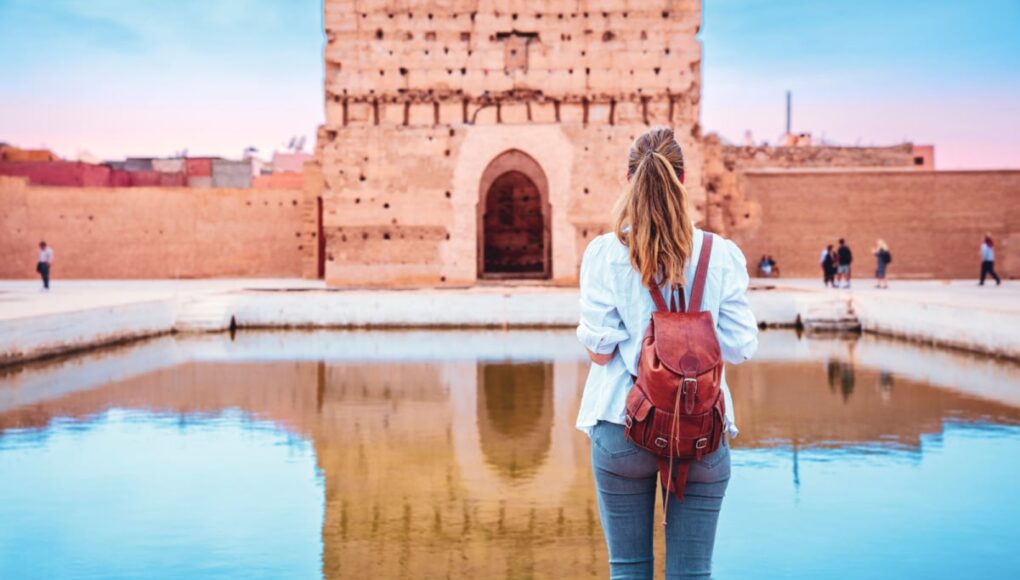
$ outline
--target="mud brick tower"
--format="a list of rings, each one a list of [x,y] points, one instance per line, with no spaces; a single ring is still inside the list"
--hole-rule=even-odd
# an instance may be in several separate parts
[[[624,186],[626,153],[632,139],[652,124],[673,126],[687,156],[687,180],[696,211],[703,211],[699,117],[701,47],[698,38],[702,6],[698,0],[404,0],[324,0],[326,124],[319,131],[317,158],[321,171],[325,276],[330,285],[344,287],[418,287],[475,285],[481,281],[529,280],[555,284],[575,284],[580,260],[589,239],[609,228],[611,207]]]

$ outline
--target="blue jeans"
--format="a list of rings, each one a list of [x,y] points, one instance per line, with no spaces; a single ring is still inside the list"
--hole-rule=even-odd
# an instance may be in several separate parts
[[[653,529],[662,520],[656,517],[656,489],[658,485],[658,458],[625,439],[623,426],[601,421],[592,430],[592,460],[601,521],[608,546],[611,579],[652,579],[654,574]],[[683,502],[669,493],[668,519],[666,527],[666,578],[709,578],[711,574],[711,561],[719,513],[730,475],[729,445],[724,439],[718,450],[691,464]]]

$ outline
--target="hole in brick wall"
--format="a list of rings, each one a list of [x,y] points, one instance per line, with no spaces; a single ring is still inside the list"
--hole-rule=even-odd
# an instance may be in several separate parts
[[[669,11],[663,11],[662,14],[662,18],[667,19],[669,18]]]
[[[583,49],[580,53],[582,57],[586,56],[586,51],[584,50]]]
[[[495,42],[496,38],[495,35],[490,35],[489,40],[491,42]]]
[[[462,68],[461,67],[460,72],[462,75],[466,75],[466,68]]]
[[[360,204],[361,200],[360,198],[355,198],[354,202],[356,203],[354,204]]]
[[[446,149],[444,152],[444,155],[448,157],[452,154],[451,153],[450,149]]]
[[[405,40],[409,41],[413,40],[414,36],[412,32],[406,32],[404,36]]]
[[[450,238],[450,234],[448,233],[446,233],[445,238],[447,240],[451,239]]]
[[[642,30],[640,35],[640,39],[643,40],[647,40],[648,38],[647,32],[648,31]]]
[[[534,15],[535,19],[541,19],[543,15],[541,14],[543,13],[535,13]]]
[[[518,18],[518,14],[514,13],[512,15],[512,20],[517,20]]]
[[[587,12],[583,12],[583,17],[587,19],[589,17],[589,13]]]
[[[455,134],[455,130],[451,128],[450,130],[449,128],[449,133],[448,133],[450,137],[453,137]]]
[[[590,188],[586,187],[582,189],[584,194],[589,194],[589,189]]]
[[[359,181],[364,182],[367,180],[366,176],[362,174],[362,175],[359,176]]]
[[[382,40],[384,38],[384,34],[382,29],[377,29],[375,34],[375,38],[378,40]]]
[[[558,19],[562,20],[564,18],[564,14],[563,13],[559,13],[558,15]]]
[[[428,19],[431,20],[433,19],[433,14],[431,13],[430,12],[427,16]]]
[[[445,194],[444,194],[446,198],[451,198],[452,195],[450,191],[445,191]]]
[[[477,12],[471,12],[470,14],[470,18],[472,22],[474,22],[477,14]]]
[[[747,213],[744,215],[745,219],[749,219],[751,214]]]
[[[292,200],[292,204],[293,206],[297,206],[298,205],[298,201],[296,200]]]
[[[666,47],[664,50],[664,54],[669,55],[670,53],[670,48]]]
[[[571,69],[568,69],[568,73],[572,75],[574,71],[573,68],[569,68]]]
[[[362,13],[361,16],[363,18],[367,18],[367,13]]]
[[[386,203],[384,203],[382,207],[385,209],[389,209],[390,206],[388,202]]]
[[[406,76],[408,72],[408,69],[405,67],[400,67],[399,70],[399,74],[402,76]]]
[[[607,31],[603,33],[602,38],[603,42],[607,42],[611,41],[615,38],[615,34],[611,31]]]
[[[391,237],[389,233],[388,232],[383,234],[383,239],[386,240],[390,240]]]
[[[412,12],[408,12],[408,17],[409,19],[413,19],[414,16]]]
[[[369,234],[366,232],[362,234],[362,238],[363,240],[367,240],[369,238]]]
[[[628,16],[628,12],[623,12],[622,14],[623,18],[627,18]]]
[[[425,51],[424,49],[424,53],[427,57],[430,53],[430,52],[427,48]]]
[[[582,237],[587,238],[588,234],[588,230],[587,229],[583,229],[582,232]]]
[[[446,278],[445,276],[441,276],[440,279],[441,282],[445,283],[447,279]]]
[[[661,70],[660,67],[654,67],[653,70],[655,74],[655,75],[659,75]]]
[[[392,13],[388,13],[388,15],[387,15],[389,19],[393,19],[394,18],[394,14]]]
[[[346,242],[347,241],[347,237],[344,233],[342,236],[341,234],[341,240],[342,242]]]
[[[385,73],[384,70],[380,70],[379,72],[380,76],[384,76]]]
[[[590,67],[586,67],[585,69],[585,73],[586,75],[590,75],[591,71]]]
[[[471,36],[470,32],[461,32],[460,35],[460,40],[466,42],[470,41],[471,37]]]
[[[428,41],[435,41],[436,39],[436,32],[434,31],[429,31],[425,33],[425,40]]]
[[[609,16],[608,12],[603,11],[602,14],[603,18],[608,18]]]
[[[443,47],[444,54],[449,54],[449,48],[446,46]]]

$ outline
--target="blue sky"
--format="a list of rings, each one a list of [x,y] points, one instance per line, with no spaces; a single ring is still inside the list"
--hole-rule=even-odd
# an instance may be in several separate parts
[[[192,153],[239,155],[249,144],[267,153],[297,134],[312,137],[323,116],[321,98],[321,0],[0,0],[0,139],[27,146],[48,146],[67,156],[85,150],[105,158],[135,154],[170,154],[185,147]],[[794,93],[794,129],[843,144],[889,144],[905,140],[934,144],[939,168],[1020,167],[1020,0],[902,0],[895,2],[871,0],[705,0],[702,39],[704,45],[702,127],[739,142],[748,128],[756,140],[775,141],[783,130],[784,91]]]

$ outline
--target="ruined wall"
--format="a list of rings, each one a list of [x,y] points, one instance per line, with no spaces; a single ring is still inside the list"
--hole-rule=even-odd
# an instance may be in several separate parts
[[[481,178],[488,164],[508,150],[519,150],[536,161],[548,183],[552,282],[575,283],[580,256],[588,240],[607,228],[611,207],[624,185],[626,152],[631,141],[650,124],[673,125],[687,154],[692,195],[700,212],[704,205],[698,125],[700,92],[700,4],[697,0],[633,2],[614,0],[595,2],[525,0],[513,3],[458,0],[446,3],[325,0],[326,122],[319,135],[317,156],[322,167],[327,281],[336,286],[434,286],[475,284],[479,273]]]
[[[0,278],[33,278],[39,242],[43,238],[55,249],[54,278],[137,278],[299,276],[302,271],[302,257],[309,242],[301,225],[306,211],[302,190],[261,190],[243,189],[30,187],[23,178],[0,178]]]
[[[938,172],[836,171],[830,172],[748,172],[741,175],[740,189],[756,213],[753,225],[733,230],[732,237],[743,249],[753,273],[762,254],[771,254],[779,264],[783,277],[821,277],[818,257],[824,246],[845,237],[855,254],[855,275],[873,278],[875,265],[871,252],[877,238],[886,240],[895,259],[889,268],[889,277],[970,278],[978,276],[980,263],[978,249],[985,231],[996,239],[997,269],[1000,275],[1020,277],[1020,171],[956,171]]]
[[[909,143],[886,147],[852,147],[830,146],[786,147],[724,145],[716,134],[705,136],[703,143],[704,160],[703,177],[707,209],[702,226],[724,235],[735,235],[742,230],[760,226],[760,207],[748,201],[740,186],[743,172],[750,171],[800,169],[872,170],[876,168],[907,170],[932,170],[934,152],[930,146],[919,148]],[[920,165],[915,162],[919,155],[926,161]]]

